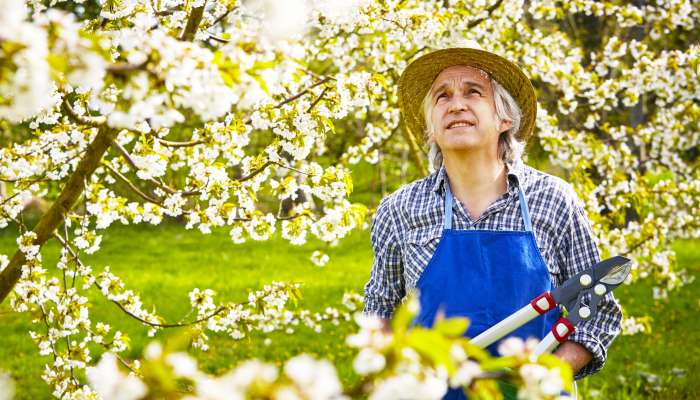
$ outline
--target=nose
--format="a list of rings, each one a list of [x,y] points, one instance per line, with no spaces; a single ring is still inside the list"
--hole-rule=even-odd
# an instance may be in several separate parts
[[[451,113],[466,111],[468,110],[468,105],[467,107],[466,100],[461,96],[453,96],[450,100],[449,104],[448,105],[448,112]]]

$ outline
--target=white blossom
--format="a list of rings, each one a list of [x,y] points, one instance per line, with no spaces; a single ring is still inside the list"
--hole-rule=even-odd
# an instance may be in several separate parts
[[[0,400],[11,400],[14,398],[15,390],[15,386],[14,382],[11,377],[7,374],[0,371]]]
[[[311,256],[311,261],[316,265],[320,267],[323,267],[329,260],[329,256],[326,254],[320,251],[314,251]]]
[[[420,379],[409,373],[392,376],[379,384],[370,395],[369,399],[374,400],[405,399],[409,400],[430,399],[440,399],[447,392],[447,384],[445,378],[444,373],[437,373],[433,372]]]
[[[143,382],[137,377],[125,374],[120,371],[117,365],[117,358],[111,353],[104,353],[100,361],[96,367],[91,367],[87,368],[86,373],[90,386],[105,400],[134,400],[139,399],[147,393],[147,389]]]
[[[533,364],[525,364],[520,369],[520,374],[524,381],[524,386],[518,390],[518,399],[530,400],[540,399],[546,396],[558,396],[563,389],[563,381],[558,368],[549,369],[541,365]]]
[[[329,362],[324,360],[318,361],[307,355],[301,355],[291,359],[284,364],[284,371],[287,376],[291,378],[301,391],[310,399],[338,399],[342,397],[342,388],[338,379],[335,369]]]
[[[353,368],[359,375],[366,375],[380,371],[386,366],[386,361],[383,355],[370,348],[364,348],[358,353],[353,362]]]

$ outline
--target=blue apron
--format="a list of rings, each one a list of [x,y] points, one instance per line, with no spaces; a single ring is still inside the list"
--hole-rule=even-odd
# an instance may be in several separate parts
[[[536,244],[525,196],[518,187],[519,202],[525,230],[520,231],[466,230],[452,230],[452,216],[453,196],[446,180],[444,229],[438,246],[416,285],[420,295],[420,311],[414,323],[430,328],[439,312],[446,317],[465,316],[471,320],[465,336],[473,338],[530,302],[535,297],[552,288],[549,272]],[[533,336],[540,340],[546,335],[559,317],[558,313],[552,311],[544,316],[539,316],[516,330],[510,335],[526,339]],[[462,388],[450,389],[443,399],[466,399]],[[490,353],[496,355],[499,341],[488,347]]]

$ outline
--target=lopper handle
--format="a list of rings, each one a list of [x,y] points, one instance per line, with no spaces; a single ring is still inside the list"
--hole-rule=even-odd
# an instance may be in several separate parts
[[[553,325],[549,333],[537,345],[533,352],[533,357],[537,357],[542,354],[551,352],[557,345],[566,341],[570,334],[574,332],[575,326],[566,318],[562,317]]]
[[[472,343],[483,348],[487,347],[531,320],[538,316],[546,313],[557,306],[549,292],[547,292],[534,299],[528,304],[471,340]]]

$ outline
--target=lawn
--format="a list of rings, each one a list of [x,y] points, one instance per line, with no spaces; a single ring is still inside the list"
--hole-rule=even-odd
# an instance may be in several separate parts
[[[355,232],[338,246],[326,249],[332,260],[322,269],[308,261],[312,251],[324,247],[316,242],[300,247],[292,246],[278,238],[262,243],[232,244],[224,230],[206,236],[174,224],[166,224],[159,227],[131,227],[115,226],[106,232],[100,252],[83,259],[97,271],[108,265],[132,289],[139,293],[146,307],[155,306],[158,313],[171,321],[179,320],[188,310],[187,292],[195,287],[214,289],[218,301],[243,301],[248,292],[274,280],[303,282],[300,307],[320,312],[328,305],[339,306],[344,291],[360,292],[368,277],[372,256],[367,232]],[[699,308],[700,282],[695,281],[666,302],[654,303],[651,294],[652,283],[645,282],[618,288],[618,298],[632,315],[650,315],[655,319],[652,334],[619,337],[611,348],[608,362],[603,372],[578,383],[587,398],[618,399],[657,398],[691,399],[700,398],[700,392],[692,383],[699,379],[700,357],[695,355],[700,338],[696,313]],[[327,326],[320,335],[302,327],[294,336],[283,333],[270,333],[271,344],[263,345],[262,335],[235,341],[229,338],[212,335],[210,352],[194,352],[204,370],[215,373],[223,372],[241,360],[254,357],[269,360],[283,360],[301,352],[331,359],[337,364],[343,382],[349,383],[357,379],[350,369],[353,353],[343,346],[345,336],[354,329],[351,323],[337,327]],[[4,342],[0,349],[0,369],[10,372],[17,384],[17,399],[40,399],[50,397],[50,390],[40,379],[42,366],[49,358],[41,358],[27,333],[32,327],[28,314],[14,314],[4,303],[0,308],[0,335]],[[146,330],[97,294],[93,293],[92,321],[105,321],[126,332],[133,340],[127,356],[136,357],[151,339],[146,336]],[[697,242],[676,242],[680,263],[698,277],[700,270],[700,247]],[[0,254],[10,254],[15,251],[14,232],[0,232]],[[57,247],[53,244],[43,250],[47,266],[56,257]],[[156,335],[161,340],[177,331],[171,330]]]

